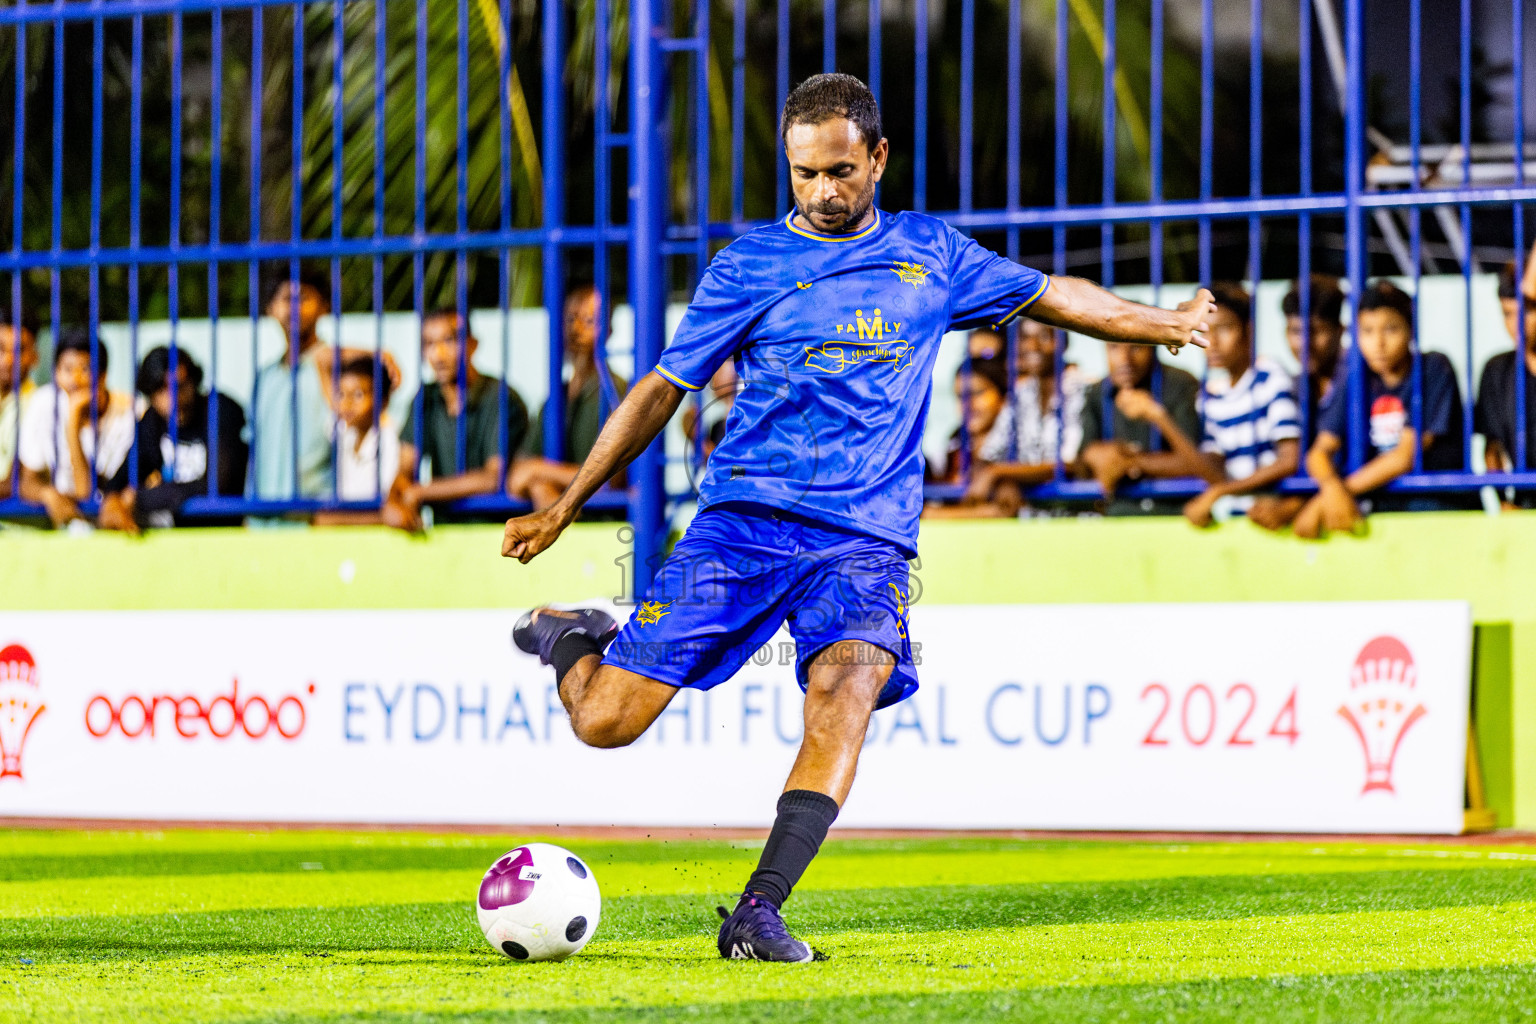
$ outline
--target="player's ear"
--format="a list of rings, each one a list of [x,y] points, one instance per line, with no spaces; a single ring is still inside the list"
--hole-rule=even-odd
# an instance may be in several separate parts
[[[877,144],[872,153],[873,168],[872,173],[873,180],[877,182],[881,179],[887,162],[889,150],[887,139],[882,137]]]

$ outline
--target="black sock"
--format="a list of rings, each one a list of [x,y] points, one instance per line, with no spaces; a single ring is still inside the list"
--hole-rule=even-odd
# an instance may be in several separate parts
[[[830,797],[812,790],[791,790],[782,794],[777,805],[777,816],[756,870],[748,881],[746,889],[778,907],[782,906],[816,854],[839,810],[837,802]]]
[[[551,651],[551,663],[557,672],[557,690],[565,677],[580,660],[590,654],[602,655],[604,649],[599,643],[585,633],[571,631],[556,641]]]

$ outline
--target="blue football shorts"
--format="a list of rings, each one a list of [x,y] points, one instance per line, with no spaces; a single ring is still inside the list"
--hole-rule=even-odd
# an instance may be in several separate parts
[[[918,687],[908,629],[908,563],[895,543],[767,506],[732,501],[701,510],[656,575],[647,594],[608,649],[603,661],[669,685],[707,690],[731,678],[786,622],[796,643],[797,680],[806,689],[808,664],[823,649],[841,640],[863,640],[895,656],[896,663],[876,705],[883,708],[909,697]]]

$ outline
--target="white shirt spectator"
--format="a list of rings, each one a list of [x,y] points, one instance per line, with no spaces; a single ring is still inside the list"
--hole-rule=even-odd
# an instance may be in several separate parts
[[[67,496],[86,500],[90,495],[75,494],[67,431],[69,404],[53,383],[38,388],[21,415],[19,457],[23,467],[34,472],[51,472],[55,489]],[[127,394],[112,392],[105,409],[98,409],[97,418],[102,443],[98,459],[96,440],[98,429],[93,427],[88,414],[81,429],[81,446],[87,462],[94,465],[98,480],[113,477],[122,469],[134,441],[136,424],[132,400]]]
[[[998,463],[1011,461],[1027,465],[1040,465],[1056,463],[1059,451],[1062,462],[1075,461],[1082,439],[1081,414],[1086,387],[1076,365],[1063,368],[1059,389],[1053,392],[1048,408],[1042,408],[1038,381],[1032,377],[1021,378],[1015,383],[1014,401],[1002,409],[983,443],[979,456],[984,461]],[[1011,435],[1015,421],[1018,425],[1017,458],[1009,459]]]
[[[357,429],[337,422],[340,431],[337,470],[337,496],[342,501],[382,501],[388,494],[397,474],[400,463],[400,440],[388,414],[381,416],[377,427],[371,427],[359,442]]]
[[[8,480],[12,474],[18,439],[19,413],[29,405],[35,389],[24,380],[19,401],[17,394],[14,390],[0,399],[0,478]]]
[[[1293,382],[1285,370],[1267,359],[1258,359],[1236,383],[1223,386],[1208,380],[1202,388],[1200,406],[1204,427],[1201,451],[1222,455],[1228,479],[1241,480],[1274,462],[1277,457],[1276,442],[1300,438],[1300,426]]]

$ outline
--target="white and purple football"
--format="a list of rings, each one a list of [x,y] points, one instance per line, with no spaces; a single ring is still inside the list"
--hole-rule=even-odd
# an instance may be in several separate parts
[[[594,934],[600,921],[601,895],[590,866],[568,850],[551,844],[532,843],[516,848],[499,858],[484,875],[478,891],[477,910],[480,927],[491,946],[510,958],[521,961],[559,961],[581,950]]]

